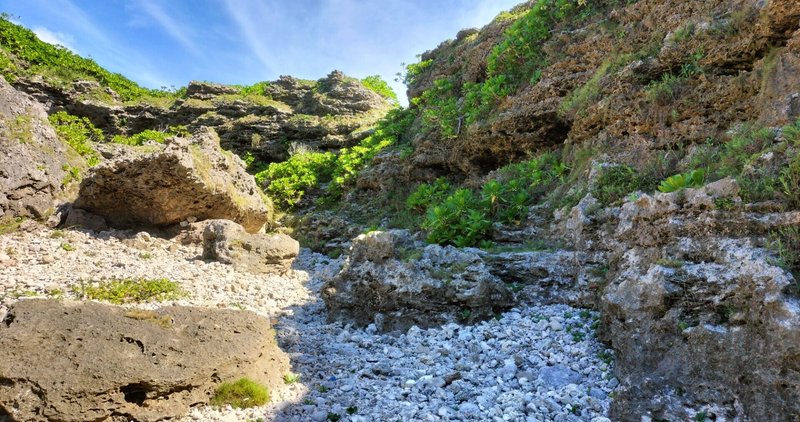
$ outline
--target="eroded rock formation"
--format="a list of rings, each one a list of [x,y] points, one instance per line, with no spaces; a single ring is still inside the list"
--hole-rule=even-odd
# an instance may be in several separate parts
[[[271,220],[271,205],[266,203],[252,176],[245,172],[244,165],[239,157],[220,149],[219,139],[213,130],[205,129],[189,139],[173,138],[163,148],[151,153],[137,154],[128,154],[93,168],[82,182],[79,195],[74,206],[105,218],[109,225],[126,228],[145,225],[158,226],[174,225],[183,221],[222,218],[237,222],[250,232],[257,232]]]
[[[288,360],[278,348],[268,321],[251,312],[171,306],[152,311],[127,309],[90,302],[68,303],[52,300],[27,300],[13,304],[0,327],[0,346],[5,356],[0,362],[0,408],[17,421],[82,421],[121,417],[142,421],[153,421],[185,415],[190,406],[208,402],[216,385],[247,376],[274,387],[282,383],[281,377],[288,369]]]
[[[59,139],[47,120],[47,115],[42,105],[10,86],[4,79],[0,78],[0,220],[15,217],[32,217],[42,219],[52,214],[60,202],[66,202],[75,194],[69,171],[74,168],[78,173],[86,168],[86,163],[74,150]]]

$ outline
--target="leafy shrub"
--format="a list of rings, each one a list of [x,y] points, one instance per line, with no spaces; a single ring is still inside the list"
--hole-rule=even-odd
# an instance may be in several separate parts
[[[331,183],[328,187],[328,196],[331,200],[340,197],[345,186],[351,184],[361,170],[382,150],[399,142],[414,120],[414,114],[408,109],[397,108],[389,111],[385,117],[377,123],[374,133],[352,148],[343,148],[336,158]]]
[[[487,60],[487,71],[490,76],[499,75],[507,75],[512,86],[517,86],[524,82],[535,84],[541,75],[541,70],[546,64],[546,57],[542,47],[545,41],[549,39],[554,26],[569,19],[577,17],[582,13],[588,13],[593,10],[587,7],[585,0],[536,0],[530,10],[521,18],[517,20],[506,29],[502,41],[494,47]]]
[[[127,278],[123,279],[113,279],[88,285],[84,284],[73,286],[72,291],[84,298],[107,301],[116,304],[172,300],[181,297],[183,293],[178,284],[166,278],[154,279],[140,279]]]
[[[438,129],[441,137],[447,139],[458,137],[461,127],[460,109],[458,103],[458,92],[453,82],[450,78],[441,78],[435,80],[432,87],[424,91],[420,97],[412,99],[412,102],[421,107],[422,125],[424,130],[429,130]]]
[[[384,98],[390,101],[391,104],[398,104],[398,99],[396,94],[386,81],[385,81],[378,75],[373,75],[365,77],[360,82],[366,87],[380,95]]]
[[[562,178],[567,169],[554,154],[548,153],[524,162],[509,165],[498,170],[498,179],[487,181],[478,193],[462,187],[438,203],[429,202],[422,228],[429,232],[428,241],[432,243],[451,244],[461,247],[478,245],[485,242],[494,221],[509,224],[515,223],[524,218],[530,205],[545,193],[551,183]]]
[[[705,172],[702,168],[698,170],[694,170],[684,173],[671,176],[660,183],[658,187],[658,190],[665,193],[674,192],[686,188],[690,188],[702,186],[705,180]]]
[[[421,61],[419,62],[405,65],[405,74],[397,73],[398,80],[403,82],[407,86],[411,86],[417,82],[417,78],[429,68],[433,63],[432,59]]]
[[[112,138],[112,142],[127,145],[140,146],[148,141],[152,141],[163,144],[166,140],[168,138],[175,136],[183,137],[189,134],[185,126],[177,126],[175,127],[171,127],[165,131],[152,130],[148,129],[136,134],[129,136],[117,135]]]
[[[99,154],[87,143],[92,142],[100,142],[104,140],[102,131],[94,126],[86,117],[81,118],[62,111],[49,115],[49,120],[61,140],[71,146],[75,151],[86,159],[89,166],[93,166],[99,163]]]
[[[240,95],[246,96],[253,95],[266,95],[267,89],[269,87],[270,83],[266,81],[261,81],[263,82],[258,82],[252,85],[242,86],[237,86],[239,89]]]
[[[269,402],[270,398],[269,390],[264,386],[248,378],[242,378],[234,383],[227,382],[222,384],[215,390],[214,395],[211,400],[211,405],[216,406],[224,406],[229,405],[234,408],[246,408],[260,406],[264,405]]]
[[[508,83],[508,78],[504,75],[496,75],[489,78],[484,83],[466,83],[462,89],[464,97],[463,108],[461,112],[467,124],[471,124],[479,120],[490,113],[493,108],[504,98],[510,94],[511,89]]]
[[[266,191],[276,202],[279,207],[291,208],[298,204],[307,190],[316,186],[320,183],[330,181],[334,168],[335,156],[329,152],[322,153],[318,152],[306,152],[293,155],[285,162],[271,164],[264,170],[254,175],[259,186],[267,184]]]
[[[625,165],[620,165],[606,168],[598,179],[591,194],[604,206],[613,205],[621,201],[630,193],[639,190],[647,191],[651,190],[652,183],[644,177],[640,175],[636,169]]]
[[[424,212],[432,204],[441,202],[452,188],[445,178],[439,178],[431,183],[420,184],[415,191],[410,194],[406,200],[407,209],[417,212]]]
[[[429,208],[422,227],[429,232],[428,242],[441,244],[452,243],[459,247],[471,246],[477,244],[479,240],[483,239],[491,227],[491,222],[487,217],[487,211],[482,201],[479,201],[471,190],[462,188],[457,190],[440,204]]]

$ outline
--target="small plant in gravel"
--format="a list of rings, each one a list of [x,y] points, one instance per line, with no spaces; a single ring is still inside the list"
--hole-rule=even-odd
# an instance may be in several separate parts
[[[73,293],[88,299],[107,301],[116,304],[149,302],[150,301],[163,301],[177,299],[184,295],[178,284],[165,278],[155,279],[140,279],[127,278],[123,279],[115,279],[94,283],[77,285],[72,287]]]
[[[331,412],[330,411],[327,415],[327,420],[333,422],[337,422],[341,420],[341,415]]]
[[[269,402],[270,398],[269,390],[264,386],[248,378],[242,378],[233,383],[228,382],[220,385],[215,391],[214,395],[211,400],[211,405],[216,406],[224,406],[229,405],[234,408],[245,408],[261,406]]]
[[[25,219],[24,217],[17,217],[13,218],[0,218],[0,236],[8,233],[15,232],[21,225]]]
[[[285,384],[290,385],[299,382],[301,378],[301,374],[289,373],[284,375],[283,376],[283,380]]]
[[[74,246],[69,243],[61,243],[60,248],[65,251],[72,252],[70,251],[75,251],[76,249]]]

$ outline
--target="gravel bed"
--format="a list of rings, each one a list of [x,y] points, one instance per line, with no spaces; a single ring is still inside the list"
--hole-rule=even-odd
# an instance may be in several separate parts
[[[471,327],[452,324],[426,331],[415,327],[403,334],[380,334],[371,326],[364,329],[329,322],[318,292],[324,281],[336,274],[343,261],[303,250],[291,275],[266,277],[237,272],[229,266],[200,259],[201,249],[198,245],[182,245],[142,233],[110,232],[95,234],[69,230],[55,231],[36,226],[16,233],[0,236],[0,317],[6,305],[27,296],[57,296],[74,299],[73,286],[97,280],[118,277],[168,278],[179,283],[188,296],[171,304],[248,309],[274,320],[280,346],[288,353],[299,380],[272,392],[273,402],[263,407],[248,409],[193,408],[184,421],[323,421],[327,420],[358,421],[606,421],[610,398],[618,382],[613,376],[612,354],[595,339],[596,314],[562,305],[517,308]]]

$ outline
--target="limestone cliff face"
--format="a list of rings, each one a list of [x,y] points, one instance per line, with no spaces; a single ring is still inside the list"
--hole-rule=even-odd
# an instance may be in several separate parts
[[[264,84],[262,93],[243,94],[241,88],[205,82],[192,82],[188,85],[185,97],[173,101],[141,100],[131,103],[122,102],[113,92],[95,82],[77,82],[70,88],[54,87],[37,77],[17,79],[15,87],[32,95],[51,112],[65,110],[71,114],[88,118],[109,137],[117,134],[132,135],[148,129],[163,129],[170,126],[185,125],[191,132],[203,126],[214,128],[221,138],[222,147],[240,154],[249,152],[262,162],[274,162],[286,160],[291,144],[326,150],[351,146],[369,135],[367,130],[393,106],[388,101],[356,80],[334,70],[328,76],[317,81],[300,80],[289,76],[281,76],[278,80]]]
[[[659,151],[684,147],[713,138],[725,138],[725,132],[739,123],[757,121],[768,126],[780,126],[796,119],[800,112],[800,3],[792,0],[759,1],[755,0],[642,0],[626,6],[614,6],[607,2],[594,2],[600,11],[582,21],[557,24],[542,47],[546,63],[536,84],[524,83],[474,124],[465,124],[456,138],[450,140],[433,130],[415,137],[416,152],[403,165],[416,168],[406,174],[426,174],[424,169],[438,169],[470,175],[483,174],[530,152],[568,144],[575,148],[596,147],[617,160],[637,165],[653,157]],[[418,98],[438,80],[449,79],[458,91],[466,84],[486,81],[488,57],[514,19],[500,17],[479,31],[462,31],[455,40],[445,42],[420,57],[432,63],[411,81],[409,98]],[[669,80],[658,93],[653,87],[663,80]],[[532,4],[523,4],[515,11],[521,14]]]

